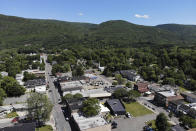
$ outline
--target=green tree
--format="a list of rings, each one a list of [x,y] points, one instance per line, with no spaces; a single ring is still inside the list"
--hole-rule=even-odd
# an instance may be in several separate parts
[[[115,77],[115,78],[117,81],[119,85],[125,84],[125,81],[127,81],[123,78],[122,77],[120,74],[116,74]]]
[[[78,99],[84,98],[83,97],[83,95],[79,93],[77,93],[73,95],[73,98]]]
[[[155,123],[156,127],[158,130],[159,131],[169,131],[170,130],[170,126],[168,122],[167,116],[163,113],[160,113],[157,117]]]
[[[131,82],[127,82],[126,85],[126,87],[131,88],[133,87]]]
[[[24,74],[23,82],[24,80],[25,82],[29,80],[32,80],[36,78],[35,74],[32,74],[25,71]]]
[[[10,77],[4,77],[1,83],[2,90],[3,89],[4,89],[7,95],[8,96],[10,97],[23,95],[25,92],[26,91],[24,87],[20,86],[19,84],[14,78]]]
[[[121,99],[127,96],[128,94],[127,90],[123,88],[118,88],[120,89],[115,90],[113,94],[112,95],[116,98]]]
[[[66,94],[63,98],[65,101],[66,99],[69,100],[73,99],[73,95],[70,93]]]
[[[85,116],[89,117],[94,116],[98,114],[99,114],[100,111],[99,100],[95,98],[88,98],[87,100],[83,101],[83,104],[82,111],[85,115]]]
[[[38,121],[39,125],[41,123],[39,122],[44,122],[49,119],[51,111],[53,106],[46,95],[41,94],[37,93],[31,93],[29,98],[27,99],[28,111],[28,117],[29,119]]]
[[[81,65],[78,65],[73,69],[72,74],[74,76],[78,76],[76,77],[81,76],[84,74],[84,71]]]
[[[139,97],[141,96],[139,92],[135,90],[130,90],[129,92],[128,90],[127,96],[129,100],[134,100]]]

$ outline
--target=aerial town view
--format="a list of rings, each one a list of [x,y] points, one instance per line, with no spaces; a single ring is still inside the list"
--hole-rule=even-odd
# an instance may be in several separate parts
[[[196,131],[196,16],[196,0],[54,0],[0,0],[0,131]]]

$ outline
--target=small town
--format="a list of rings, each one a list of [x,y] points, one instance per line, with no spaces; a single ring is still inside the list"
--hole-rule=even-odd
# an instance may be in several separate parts
[[[105,67],[95,62],[93,64],[93,68],[85,69],[85,60],[77,60],[77,66],[71,72],[70,67],[64,67],[65,70],[61,70],[57,61],[55,60],[58,55],[41,53],[40,54],[31,53],[29,54],[24,54],[31,64],[24,70],[22,70],[20,74],[16,74],[14,79],[8,76],[9,73],[4,71],[1,72],[2,85],[9,87],[9,83],[2,84],[6,81],[11,81],[14,85],[17,82],[21,89],[15,89],[20,91],[10,90],[9,94],[16,97],[3,97],[2,106],[0,108],[0,126],[2,131],[17,130],[21,128],[31,131],[35,131],[37,123],[51,130],[64,131],[138,131],[140,130],[153,131],[155,127],[155,123],[159,116],[165,117],[171,127],[171,131],[184,131],[192,126],[188,123],[183,127],[180,126],[189,120],[188,119],[192,120],[196,119],[196,93],[187,90],[181,87],[167,84],[161,84],[154,82],[145,81],[142,76],[138,74],[136,70],[122,70],[113,72],[112,77],[108,77],[103,74]],[[5,60],[0,62],[5,65]],[[33,119],[29,119],[29,115],[33,117]]]

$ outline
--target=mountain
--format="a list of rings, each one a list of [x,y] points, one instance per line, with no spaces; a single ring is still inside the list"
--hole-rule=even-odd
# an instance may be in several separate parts
[[[154,26],[148,26],[138,25],[124,21],[120,20],[116,20],[104,22],[100,24],[81,23],[73,22],[69,22],[53,20],[32,19],[28,19],[12,16],[0,15],[0,49],[18,47],[26,45],[36,45],[42,47],[63,47],[77,45],[81,45],[94,47],[99,46],[108,46],[123,47],[127,46],[136,45],[139,43],[143,43],[160,45],[165,44],[169,45],[172,44],[181,44],[185,45],[196,44],[196,26],[192,25],[183,25],[169,24]]]

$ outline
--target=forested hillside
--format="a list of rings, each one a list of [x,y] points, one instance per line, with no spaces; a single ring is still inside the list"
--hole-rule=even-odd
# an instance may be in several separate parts
[[[181,45],[195,45],[196,41],[196,26],[177,25],[171,24],[155,26],[145,26],[133,24],[122,20],[110,21],[105,22],[98,25],[97,24],[81,23],[68,22],[53,20],[27,19],[18,17],[10,16],[0,15],[0,49],[18,47],[25,45],[36,45],[39,47],[60,47],[66,48],[67,46],[80,45],[91,47],[106,47],[110,46],[115,47],[124,47],[135,46],[143,44],[166,45],[172,45],[176,44]]]

